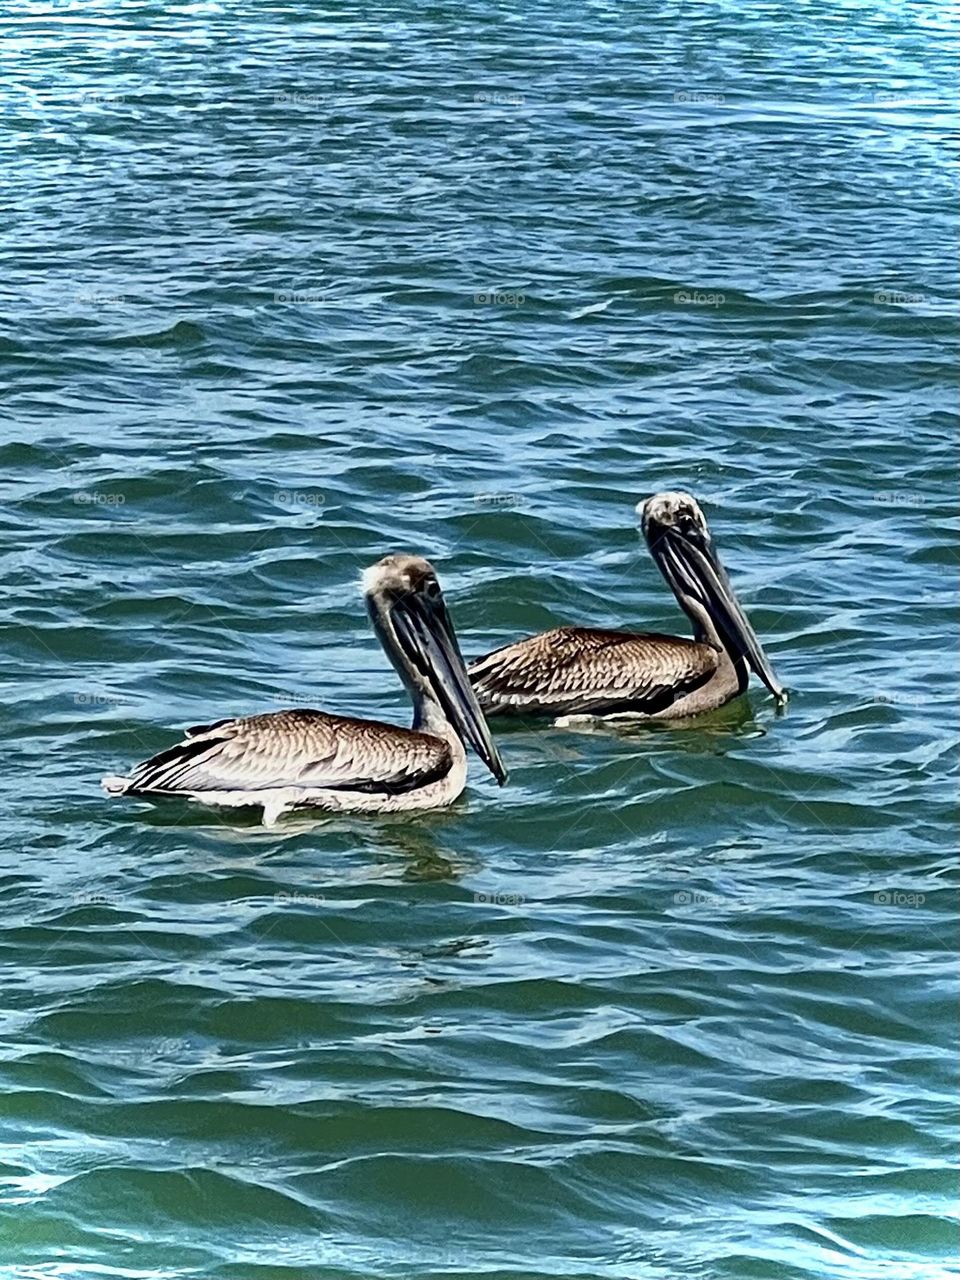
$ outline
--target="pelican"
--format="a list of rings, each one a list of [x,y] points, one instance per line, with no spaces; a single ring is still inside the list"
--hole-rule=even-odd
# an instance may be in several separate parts
[[[550,715],[561,725],[585,721],[671,719],[688,717],[717,708],[744,692],[752,669],[781,705],[788,699],[736,597],[716,551],[703,512],[693,497],[683,492],[661,492],[638,506],[649,551],[693,626],[694,638],[566,626],[544,632],[491,652],[473,662],[467,670],[485,714]]]
[[[467,677],[463,660],[434,569],[426,559],[398,553],[386,557],[365,571],[361,585],[374,630],[414,703],[412,728],[300,708],[219,721],[188,729],[182,741],[135,767],[127,777],[107,776],[101,782],[107,793],[154,797],[175,795],[212,806],[262,806],[262,824],[272,827],[286,810],[310,808],[332,811],[381,812],[425,809],[449,805],[463,792],[466,778],[466,742],[472,746],[501,786],[508,777]]]

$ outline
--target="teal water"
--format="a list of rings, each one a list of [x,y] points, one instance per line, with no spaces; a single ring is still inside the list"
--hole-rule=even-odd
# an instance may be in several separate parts
[[[0,868],[0,1275],[4,1280],[565,1277],[578,1280],[937,1280],[955,1274],[956,933],[954,436],[956,37],[935,3],[453,5],[9,3],[5,8],[0,493],[3,544]],[[760,688],[705,722],[612,736],[512,727],[498,733],[512,783],[501,792],[474,760],[466,796],[451,810],[415,820],[332,821],[271,832],[186,807],[107,802],[97,779],[167,745],[181,725],[299,704],[405,721],[405,700],[367,625],[356,588],[360,569],[393,548],[433,558],[468,654],[563,620],[684,632],[685,623],[641,544],[633,504],[664,486],[693,490],[792,701],[781,717]]]

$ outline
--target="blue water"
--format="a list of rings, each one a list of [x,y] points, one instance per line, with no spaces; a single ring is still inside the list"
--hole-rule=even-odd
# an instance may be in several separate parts
[[[0,523],[3,539],[0,869],[0,1276],[5,1280],[303,1280],[561,1277],[579,1280],[938,1280],[956,1273],[956,673],[956,33],[935,3],[448,5],[10,3],[4,11]],[[105,799],[97,780],[171,744],[182,725],[302,704],[405,722],[409,708],[364,618],[357,575],[390,549],[434,559],[468,654],[564,621],[686,632],[636,528],[635,502],[668,486],[697,494],[737,589],[793,699],[780,717],[761,687],[703,722],[613,735],[498,727],[511,784],[501,792],[474,759],[466,795],[452,810],[413,819],[295,822],[267,833],[243,817]]]

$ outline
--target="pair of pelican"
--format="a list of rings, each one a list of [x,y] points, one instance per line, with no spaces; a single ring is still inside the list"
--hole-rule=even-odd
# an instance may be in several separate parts
[[[107,776],[102,784],[108,793],[151,797],[176,795],[213,806],[261,806],[264,825],[273,826],[282,813],[297,809],[375,812],[436,808],[454,802],[466,782],[466,745],[470,744],[501,786],[508,778],[484,715],[546,715],[563,724],[581,715],[615,721],[683,718],[717,708],[745,691],[751,669],[781,704],[787,697],[733,591],[698,503],[684,492],[654,494],[642,506],[642,528],[651,554],[693,626],[693,640],[657,634],[564,627],[531,636],[465,665],[435,572],[429,561],[413,555],[389,555],[364,572],[362,586],[373,628],[413,700],[412,728],[300,709],[219,721],[187,730],[184,740],[135,767],[127,777]]]

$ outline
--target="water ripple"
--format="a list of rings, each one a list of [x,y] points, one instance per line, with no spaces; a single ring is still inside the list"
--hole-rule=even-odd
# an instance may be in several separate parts
[[[462,1276],[632,1279],[943,1280],[957,1252],[950,1164],[954,1102],[956,682],[951,657],[958,515],[953,475],[956,212],[950,175],[952,30],[933,5],[734,9],[730,4],[431,9],[177,4],[125,7],[102,0],[73,10],[42,3],[10,11],[5,190],[19,233],[5,252],[0,361],[8,387],[0,459],[4,719],[0,1043],[0,1276],[298,1280]],[[359,607],[358,572],[389,549],[413,548],[436,558],[467,654],[563,621],[674,632],[686,626],[643,546],[633,508],[655,488],[699,495],[733,579],[792,697],[782,716],[759,691],[695,724],[602,734],[502,726],[512,785],[502,792],[474,768],[463,800],[421,820],[293,822],[273,832],[184,806],[106,805],[96,779],[166,745],[179,725],[295,705],[405,721],[405,699]]]

